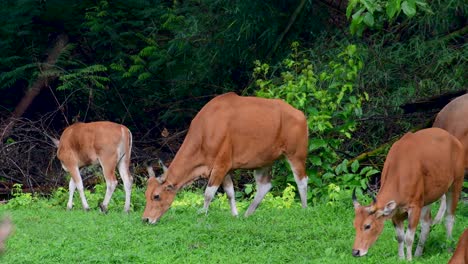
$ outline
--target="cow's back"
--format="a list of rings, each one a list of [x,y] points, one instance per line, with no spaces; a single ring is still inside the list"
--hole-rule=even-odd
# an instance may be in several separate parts
[[[432,127],[438,127],[448,131],[450,133],[459,139],[464,146],[465,150],[465,166],[468,170],[468,94],[466,94],[461,96],[454,99],[448,104],[438,113],[434,123]]]
[[[305,117],[302,112],[294,108],[281,100],[239,96],[233,93],[227,93],[213,99],[203,107],[193,120],[189,130],[189,136],[200,136],[207,153],[218,153],[217,149],[224,144],[230,144],[233,160],[232,168],[252,168],[267,165],[264,161],[268,160],[270,162],[289,151],[296,151],[300,148],[306,156],[307,148],[307,125]]]
[[[382,175],[381,192],[391,196],[391,193],[402,194],[401,199],[407,199],[414,196],[422,195],[425,205],[432,203],[441,197],[456,180],[459,181],[463,176],[464,166],[463,162],[464,158],[463,147],[459,141],[446,131],[438,128],[430,128],[421,130],[415,133],[407,133],[391,147],[386,159]],[[396,202],[406,203],[406,201],[401,200]]]
[[[122,131],[127,129],[125,127],[119,124],[107,121],[97,121],[99,122],[81,123],[76,123],[66,128],[61,136],[57,155],[60,160],[66,160],[70,161],[73,160],[80,164],[80,166],[96,163],[98,156],[107,153],[101,153],[106,150],[106,146],[118,146]]]

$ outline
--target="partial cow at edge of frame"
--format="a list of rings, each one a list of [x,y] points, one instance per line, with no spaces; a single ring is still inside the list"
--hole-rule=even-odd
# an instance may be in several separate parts
[[[452,257],[449,261],[448,264],[468,264],[468,227],[462,234],[458,242],[457,247]]]

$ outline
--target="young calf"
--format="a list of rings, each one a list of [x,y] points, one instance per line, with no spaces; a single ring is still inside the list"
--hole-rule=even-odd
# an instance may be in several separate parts
[[[429,128],[413,133],[407,133],[399,140],[393,144],[386,158],[381,178],[381,185],[375,201],[369,206],[361,206],[353,193],[353,200],[355,211],[354,226],[356,230],[356,236],[352,252],[353,256],[364,256],[383,230],[385,219],[391,219],[395,227],[399,246],[398,250],[399,258],[405,258],[404,248],[406,243],[406,256],[408,260],[412,260],[412,247],[416,229],[419,221],[421,222],[421,233],[419,242],[415,252],[415,256],[421,256],[431,225],[430,205],[445,194],[447,210],[446,224],[447,236],[450,240],[454,221],[454,215],[462,187],[464,174],[464,152],[463,147],[459,140],[444,130],[437,128]],[[408,218],[408,227],[405,235],[403,221]]]
[[[457,247],[453,255],[448,264],[468,264],[468,229],[466,229],[460,237]]]
[[[88,210],[89,206],[85,197],[83,184],[79,169],[81,167],[99,163],[102,167],[107,187],[105,197],[100,207],[103,212],[107,212],[107,207],[113,193],[117,185],[117,180],[115,174],[116,165],[123,180],[125,191],[125,204],[124,209],[127,213],[130,208],[130,202],[132,183],[132,176],[130,175],[129,168],[132,143],[132,135],[129,129],[122,125],[105,121],[100,122],[82,123],[76,123],[66,128],[62,134],[60,140],[53,140],[58,148],[57,155],[62,164],[64,170],[70,172],[71,176],[69,187],[69,200],[66,208],[71,209],[73,205],[73,194],[77,187],[84,209]]]

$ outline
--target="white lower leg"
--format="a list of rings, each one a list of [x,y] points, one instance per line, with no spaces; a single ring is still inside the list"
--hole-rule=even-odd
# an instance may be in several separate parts
[[[308,182],[308,178],[305,174],[302,180],[299,176],[303,176],[304,175],[298,175],[296,168],[294,167],[292,163],[288,160],[288,162],[290,166],[294,176],[298,189],[299,194],[301,199],[301,204],[303,208],[306,208],[307,206],[307,194]]]
[[[106,178],[106,192],[102,205],[104,211],[108,209],[107,208],[113,193],[114,192],[118,182],[115,180],[107,180]]]
[[[265,183],[263,183],[257,182],[257,192],[253,201],[249,207],[245,214],[245,216],[249,216],[250,215],[255,211],[259,204],[263,199],[266,194],[270,190],[272,186],[271,182]]]
[[[125,203],[124,208],[125,212],[129,212],[130,208],[131,194],[132,189],[133,179],[128,170],[128,166],[126,166],[122,161],[119,165],[119,173],[121,176],[124,185],[125,193]]]
[[[299,193],[300,195],[302,207],[305,208],[307,207],[307,195],[308,181],[308,177],[304,177],[303,179],[298,179],[298,178],[295,173],[294,176],[297,184]]]
[[[237,216],[239,214],[238,213],[235,200],[235,193],[232,180],[230,175],[228,173],[225,178],[223,184],[223,188],[229,200],[231,211],[231,212],[233,216]]]
[[[446,217],[446,232],[447,240],[451,241],[453,239],[452,236],[452,231],[454,223],[454,215],[448,214]]]
[[[199,213],[203,213],[207,214],[209,206],[216,193],[219,186],[208,186],[205,191],[204,206],[201,212]]]
[[[414,239],[415,233],[416,228],[412,229],[410,229],[408,228],[405,236],[406,252],[407,260],[411,261],[412,259],[412,247]]]
[[[74,178],[71,178],[69,184],[69,199],[67,204],[67,208],[68,210],[72,209],[73,205],[73,198],[76,187],[75,183],[73,179]]]
[[[452,205],[452,200],[453,200],[452,196],[452,192],[448,192],[446,196],[447,215],[445,220],[446,230],[446,235],[448,240],[451,241],[452,239],[452,231],[454,223],[454,215]]]
[[[418,245],[415,252],[415,256],[417,257],[422,255],[425,242],[426,242],[430,229],[431,224],[430,209],[431,205],[429,205],[422,208],[420,220],[421,226],[420,238],[419,239]]]
[[[404,259],[405,258],[404,249],[404,241],[405,237],[404,228],[403,222],[395,226],[397,236],[396,234],[396,236],[398,243],[398,254],[400,259]]]
[[[77,182],[75,182],[77,188],[80,195],[81,200],[83,205],[83,207],[85,210],[89,210],[89,206],[85,197],[83,184],[81,180],[81,179]]]

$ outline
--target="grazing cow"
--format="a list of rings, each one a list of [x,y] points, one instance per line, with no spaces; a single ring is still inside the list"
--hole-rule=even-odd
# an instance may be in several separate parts
[[[405,258],[404,247],[406,243],[406,256],[408,260],[412,260],[412,247],[416,229],[419,221],[421,222],[421,233],[419,243],[415,252],[415,256],[421,256],[431,225],[430,205],[445,194],[446,196],[447,215],[446,222],[447,236],[450,240],[454,221],[454,215],[462,187],[464,172],[464,152],[462,144],[453,136],[446,131],[438,128],[429,128],[413,133],[407,133],[391,147],[385,161],[381,179],[380,189],[374,202],[369,206],[361,206],[357,201],[353,192],[353,200],[355,211],[354,226],[356,230],[356,236],[352,252],[353,256],[364,256],[383,230],[385,220],[391,218],[396,230],[399,245],[398,252],[400,258]],[[404,219],[408,219],[408,227],[405,235],[404,228]]]
[[[465,177],[468,173],[468,93],[458,97],[453,100],[449,103],[437,114],[433,127],[441,128],[447,131],[454,136],[461,142],[464,147],[465,153]],[[441,207],[436,217],[435,218],[434,223],[438,223],[442,218],[444,214],[445,210],[444,195],[441,200]]]
[[[468,229],[466,229],[460,237],[457,247],[453,255],[448,264],[468,264]]]
[[[13,229],[13,225],[11,220],[9,217],[5,217],[0,225],[0,252],[3,252],[5,248],[5,242],[9,235],[12,233]]]
[[[464,145],[465,155],[465,168],[468,169],[468,94],[458,97],[453,100],[448,104],[437,114],[433,127],[441,128],[447,131],[454,136]]]
[[[168,210],[174,199],[177,191],[200,177],[209,178],[206,190],[203,211],[207,212],[210,203],[221,183],[230,201],[231,211],[235,217],[238,213],[236,208],[233,184],[229,172],[234,169],[255,169],[254,174],[257,185],[257,192],[254,200],[246,212],[246,216],[252,214],[271,187],[271,176],[267,174],[273,162],[281,157],[285,156],[291,167],[301,197],[302,207],[307,207],[307,177],[305,167],[308,143],[308,132],[307,121],[303,113],[281,100],[239,96],[233,93],[228,93],[216,97],[206,104],[195,117],[191,123],[188,133],[183,143],[169,167],[161,177],[157,178],[151,170],[146,193],[146,205],[142,220],[154,223]]]
[[[102,167],[107,187],[105,197],[100,207],[103,212],[107,212],[107,207],[113,193],[117,185],[117,180],[115,174],[115,169],[118,164],[119,173],[122,178],[125,190],[125,204],[124,209],[127,213],[130,208],[130,202],[132,183],[133,179],[129,171],[130,158],[132,143],[132,135],[129,129],[122,125],[106,121],[98,121],[100,122],[82,123],[76,123],[66,128],[62,134],[60,140],[54,140],[55,145],[58,147],[57,156],[61,162],[64,170],[70,172],[71,176],[69,187],[69,200],[66,208],[71,209],[73,205],[73,195],[76,187],[78,189],[84,210],[89,210],[89,206],[85,197],[82,179],[79,170],[80,167],[99,163]]]

